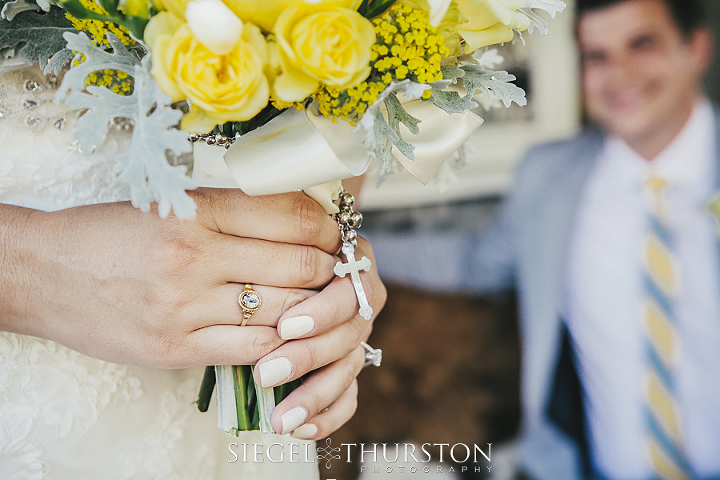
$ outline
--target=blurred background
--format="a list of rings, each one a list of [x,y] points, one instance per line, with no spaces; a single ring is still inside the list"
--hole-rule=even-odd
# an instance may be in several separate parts
[[[330,469],[321,468],[321,478],[349,480],[356,478],[491,478],[495,480],[513,479],[514,439],[518,431],[520,416],[519,391],[519,354],[516,306],[512,295],[484,298],[422,290],[389,284],[389,302],[377,320],[369,343],[385,352],[382,368],[367,368],[360,376],[359,408],[354,418],[331,437],[332,443],[434,443],[492,445],[492,472],[476,473],[472,467],[463,472],[460,465],[450,474],[446,463],[442,474],[399,473],[399,469],[359,472],[359,463],[334,462]],[[504,46],[497,52],[506,59],[502,67],[517,76],[517,84],[527,91],[528,106],[495,109],[483,104],[477,113],[487,121],[467,143],[463,152],[450,161],[428,186],[423,186],[407,174],[396,174],[380,187],[369,177],[362,191],[359,208],[366,218],[361,233],[370,238],[379,254],[380,269],[393,268],[394,258],[383,258],[383,239],[393,235],[420,236],[439,231],[472,232],[482,229],[492,219],[520,158],[531,145],[576,133],[583,125],[577,55],[573,35],[573,0],[567,1],[569,9],[550,22],[549,36],[526,35],[527,47]],[[720,100],[720,65],[716,60],[707,78],[707,92],[717,104]],[[720,33],[720,1],[705,0],[715,31]],[[406,257],[419,262],[423,259],[409,250]],[[720,51],[720,35],[715,34],[716,52]]]

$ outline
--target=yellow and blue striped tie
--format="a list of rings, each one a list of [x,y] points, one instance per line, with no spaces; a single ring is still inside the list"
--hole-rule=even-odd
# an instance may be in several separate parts
[[[648,429],[648,449],[651,463],[657,477],[663,480],[687,480],[692,478],[684,450],[682,429],[676,399],[675,373],[677,369],[679,357],[679,347],[675,306],[678,290],[678,271],[673,252],[673,243],[668,226],[668,211],[663,199],[666,182],[662,179],[653,177],[648,180],[647,185],[652,193],[652,206],[647,237],[644,242],[645,270],[644,274],[645,294],[644,318],[647,336],[648,369],[646,383],[646,410]]]

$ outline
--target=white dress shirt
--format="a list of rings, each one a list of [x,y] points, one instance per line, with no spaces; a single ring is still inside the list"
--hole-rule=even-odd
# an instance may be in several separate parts
[[[678,404],[689,462],[700,478],[720,475],[720,263],[718,229],[707,207],[716,189],[716,171],[718,167],[717,130],[713,108],[707,100],[697,103],[687,124],[671,144],[654,160],[646,161],[618,138],[608,137],[585,189],[578,211],[568,259],[563,311],[577,357],[590,431],[591,457],[600,474],[611,480],[643,480],[652,477],[652,468],[646,451],[647,425],[645,416],[647,359],[643,308],[642,257],[644,236],[651,211],[650,196],[644,184],[649,175],[658,175],[668,180],[665,199],[670,214],[681,288],[675,304],[678,325],[681,360],[676,375]]]

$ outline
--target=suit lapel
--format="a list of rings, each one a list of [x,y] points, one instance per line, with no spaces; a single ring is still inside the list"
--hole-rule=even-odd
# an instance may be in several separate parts
[[[541,230],[550,233],[540,238],[540,254],[546,263],[543,267],[544,271],[549,272],[547,279],[548,289],[547,293],[553,299],[554,315],[558,316],[561,305],[563,286],[565,279],[567,258],[578,213],[578,208],[581,202],[585,184],[593,169],[603,145],[603,135],[595,130],[575,144],[564,160],[558,164],[558,170],[549,186],[548,199],[538,220],[546,225],[552,225],[553,228]]]
[[[530,193],[533,204],[524,218],[522,243],[526,248],[521,254],[525,260],[522,276],[527,286],[524,306],[530,313],[523,318],[523,332],[527,342],[525,346],[526,361],[524,376],[527,391],[526,400],[529,419],[539,419],[544,417],[560,348],[561,330],[560,312],[566,270],[567,254],[584,186],[595,164],[603,143],[603,136],[598,132],[590,132],[581,136],[566,146],[561,145],[557,150],[549,149],[544,152],[548,157],[537,160],[543,162],[534,173],[538,177],[535,184],[540,186],[538,191]]]

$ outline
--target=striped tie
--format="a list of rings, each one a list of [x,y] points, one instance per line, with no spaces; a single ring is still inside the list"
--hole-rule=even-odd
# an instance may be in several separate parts
[[[652,466],[658,478],[665,480],[686,480],[691,478],[683,446],[682,430],[675,397],[676,391],[674,378],[679,356],[676,313],[673,305],[678,293],[677,267],[673,253],[672,239],[668,227],[668,214],[662,195],[666,185],[663,179],[653,177],[648,180],[647,185],[652,193],[652,205],[648,235],[644,242],[645,292],[644,320],[647,333],[647,343],[648,369],[646,383],[646,408],[648,427],[648,449]]]

